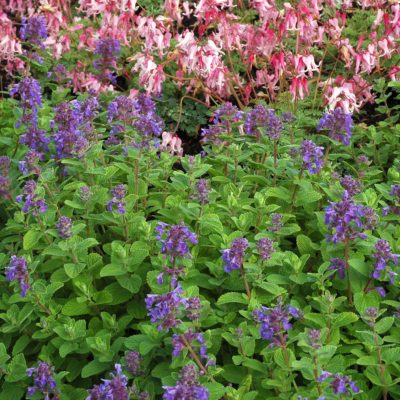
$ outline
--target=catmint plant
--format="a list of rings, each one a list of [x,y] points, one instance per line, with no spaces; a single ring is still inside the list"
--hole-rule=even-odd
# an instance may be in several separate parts
[[[340,182],[345,191],[347,191],[350,197],[354,196],[360,192],[362,188],[362,186],[361,182],[353,178],[349,175],[345,175],[344,177],[340,178]]]
[[[89,395],[85,400],[99,400],[103,399],[122,400],[129,400],[128,381],[127,377],[122,373],[122,368],[120,364],[115,364],[115,373],[111,373],[111,379],[103,379],[103,383],[95,386],[89,391]]]
[[[336,108],[333,112],[325,113],[321,119],[317,127],[317,131],[324,129],[328,130],[328,133],[331,138],[340,142],[346,145],[349,145],[352,134],[353,122],[352,118],[352,114],[346,112],[340,108]]]
[[[31,212],[33,216],[38,216],[36,215],[42,214],[46,212],[48,208],[46,203],[44,199],[40,199],[36,193],[37,188],[37,184],[34,180],[30,180],[25,183],[25,185],[23,190],[23,194],[17,196],[16,199],[17,203],[24,203],[22,210],[25,214]]]
[[[334,374],[327,371],[323,371],[319,378],[319,381],[322,382],[326,380],[330,380],[330,385],[329,385],[335,395],[336,394],[351,395],[351,392],[358,393],[360,390],[356,383],[346,376],[339,374]]]
[[[283,217],[283,215],[279,213],[272,213],[270,218],[271,220],[271,225],[268,229],[272,232],[277,233],[280,231],[283,226],[283,221],[282,223]]]
[[[194,194],[194,198],[202,205],[208,204],[209,200],[209,184],[208,180],[204,179],[199,179],[196,183],[196,193]]]
[[[17,256],[13,255],[11,258],[10,263],[6,271],[6,279],[9,281],[16,281],[20,285],[21,293],[21,297],[25,297],[30,287],[28,267],[28,263],[25,257],[21,256]]]
[[[72,222],[71,218],[65,216],[61,216],[58,221],[56,225],[60,238],[65,239],[66,239],[72,236],[72,230],[71,232],[72,226]]]
[[[172,353],[173,357],[178,357],[182,352],[186,348],[190,348],[192,351],[196,346],[194,342],[197,342],[199,350],[199,356],[201,360],[207,361],[209,357],[208,358],[207,352],[207,348],[203,334],[199,332],[193,332],[190,328],[187,332],[182,334],[183,335],[174,334],[172,338],[173,349]],[[188,354],[193,357],[191,353]]]
[[[121,184],[116,186],[111,190],[112,198],[112,199],[107,202],[107,210],[109,211],[113,211],[115,206],[116,206],[116,210],[118,214],[122,214],[122,215],[126,213],[125,204],[126,189],[125,185]]]
[[[27,393],[28,397],[34,396],[37,392],[43,395],[44,400],[60,400],[56,382],[54,378],[54,367],[51,367],[48,363],[44,362],[39,362],[37,367],[27,369],[27,373],[28,377],[33,377],[34,381],[34,385],[29,387]]]
[[[125,356],[125,361],[126,369],[134,376],[138,376],[141,374],[142,368],[142,359],[140,353],[136,351],[129,351]]]
[[[156,232],[157,234],[156,239],[160,241],[161,245],[161,251],[165,256],[169,258],[172,263],[178,258],[191,258],[189,247],[189,244],[197,245],[197,235],[190,231],[188,227],[182,224],[176,225],[170,225],[165,223],[159,222],[156,228]]]
[[[44,40],[48,37],[48,32],[46,20],[44,16],[34,16],[27,18],[23,17],[20,31],[20,35],[21,39],[43,49],[45,48]]]
[[[257,241],[257,250],[261,260],[266,261],[270,259],[274,251],[274,243],[271,239],[267,238],[262,238]]]
[[[113,75],[112,70],[116,69],[118,56],[120,55],[120,44],[119,39],[107,38],[105,39],[99,39],[96,44],[95,53],[98,57],[94,62],[93,65],[99,72],[98,76],[100,80],[107,80],[114,84],[116,83],[116,79]]]
[[[303,168],[308,170],[311,174],[315,174],[320,172],[323,164],[323,147],[316,145],[313,141],[309,140],[304,140],[301,145],[301,151],[303,162]]]
[[[165,400],[209,400],[209,394],[208,390],[199,383],[199,374],[195,366],[190,364],[183,367],[179,378],[175,386],[163,386],[164,391],[163,398]]]
[[[279,299],[277,306],[272,308],[262,306],[259,310],[255,310],[253,314],[256,322],[260,323],[260,334],[262,338],[270,342],[270,346],[286,347],[287,333],[292,327],[292,323],[289,321],[293,318],[300,318],[300,310],[297,308],[290,305],[284,305],[282,299]]]
[[[145,301],[149,316],[152,323],[157,323],[157,330],[168,330],[179,325],[182,322],[179,318],[181,314],[181,310],[184,303],[182,296],[183,291],[181,287],[178,283],[177,286],[170,292],[163,294],[148,294]]]

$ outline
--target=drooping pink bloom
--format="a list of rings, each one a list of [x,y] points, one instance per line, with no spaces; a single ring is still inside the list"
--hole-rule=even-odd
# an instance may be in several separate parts
[[[175,154],[179,156],[183,155],[182,141],[176,134],[169,132],[163,132],[162,135],[162,140],[161,149],[170,152],[171,154]]]

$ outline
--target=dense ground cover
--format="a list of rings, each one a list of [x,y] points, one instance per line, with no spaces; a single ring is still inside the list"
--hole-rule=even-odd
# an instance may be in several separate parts
[[[0,400],[13,399],[119,400],[138,399],[192,400],[243,399],[400,399],[400,313],[398,264],[400,241],[399,76],[400,4],[396,1],[295,2],[210,0],[197,2],[110,0],[77,2],[0,0],[1,115],[0,160],[1,231],[0,236]]]

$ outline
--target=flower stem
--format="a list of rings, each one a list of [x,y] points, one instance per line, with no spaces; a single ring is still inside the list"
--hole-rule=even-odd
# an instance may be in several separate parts
[[[292,210],[294,206],[295,199],[297,195],[298,191],[299,185],[296,185],[294,188],[291,198],[290,205],[290,210]],[[304,170],[303,168],[302,168],[299,175],[299,182],[301,181],[303,176]]]
[[[349,266],[349,257],[350,245],[349,238],[346,237],[345,241],[344,242],[344,252],[345,266],[347,273],[347,284],[348,300],[350,305],[354,304],[353,303],[352,287],[351,284]]]
[[[314,349],[313,356],[313,368],[314,376],[316,384],[317,389],[320,397],[321,396],[323,392],[318,379],[319,378],[318,373],[318,363],[316,351]]]
[[[244,268],[243,265],[242,265],[240,269],[246,291],[248,299],[251,300],[251,290],[248,282],[246,273]]]
[[[209,375],[208,372],[208,371],[201,361],[196,352],[195,352],[190,344],[184,335],[181,335],[181,338],[192,357],[193,359],[201,370],[206,374],[204,375]],[[214,378],[210,376],[210,379],[214,382],[215,382]]]
[[[274,163],[274,172],[273,181],[273,185],[276,186],[277,176],[277,142],[278,141],[274,140],[274,147],[273,151]]]
[[[373,328],[374,342],[377,352],[379,365],[380,375],[381,382],[384,387],[383,390],[383,400],[387,400],[388,398],[388,394],[386,381],[385,376],[385,367],[382,361],[382,351],[381,347],[378,342],[378,337],[377,333],[375,329],[375,325],[373,325]]]

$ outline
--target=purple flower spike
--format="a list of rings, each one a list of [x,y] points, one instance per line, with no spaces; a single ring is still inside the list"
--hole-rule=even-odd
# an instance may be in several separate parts
[[[47,211],[47,206],[46,202],[42,199],[38,199],[36,194],[36,190],[37,186],[36,181],[30,180],[26,182],[23,190],[23,194],[16,197],[16,201],[19,203],[25,202],[22,210],[25,214],[32,210],[32,215],[37,217],[38,213],[43,213]]]
[[[99,56],[99,57],[93,64],[96,69],[99,70],[99,76],[100,80],[108,80],[115,85],[116,80],[111,71],[117,67],[117,60],[120,53],[120,42],[116,39],[108,38],[106,39],[99,39],[97,43],[96,42],[95,54]]]
[[[194,245],[198,243],[196,234],[190,231],[189,228],[182,224],[176,225],[171,225],[159,222],[155,230],[157,234],[156,239],[161,242],[161,252],[166,256],[170,257],[171,262],[173,262],[178,258],[191,258],[189,247],[190,243]]]
[[[229,102],[226,102],[217,109],[214,114],[213,119],[213,124],[220,124],[226,127],[230,127],[232,123],[237,123],[242,121],[243,117],[243,112]]]
[[[199,179],[196,184],[196,188],[197,192],[195,195],[195,197],[201,205],[204,205],[208,203],[209,185],[208,181],[205,179]]]
[[[254,107],[246,116],[244,127],[244,130],[246,134],[254,136],[259,139],[261,135],[261,132],[263,132],[272,140],[278,140],[281,136],[283,128],[282,121],[276,114],[274,109],[267,109],[262,105],[259,104]]]
[[[337,272],[341,280],[342,279],[343,280],[345,278],[346,264],[344,260],[337,258],[333,258],[329,267],[328,270],[333,270]]]
[[[198,320],[200,316],[201,307],[202,307],[200,298],[198,297],[190,297],[192,298],[187,298],[183,300],[183,304],[184,304],[187,315],[185,316],[192,321]]]
[[[58,400],[59,398],[55,380],[54,377],[54,368],[45,362],[40,362],[36,368],[31,368],[27,369],[27,375],[34,378],[34,386],[29,387],[27,392],[27,396],[29,397],[33,396],[36,392],[40,392],[44,397],[45,400]],[[52,397],[49,396],[52,395]]]
[[[127,370],[134,376],[139,376],[141,372],[141,354],[135,351],[131,351],[126,354],[125,358],[126,366]]]
[[[224,268],[225,272],[229,273],[235,270],[242,268],[244,260],[245,251],[248,247],[248,243],[247,239],[243,238],[237,238],[232,241],[231,248],[223,250],[222,254],[222,258],[224,262]]]
[[[209,394],[208,389],[200,385],[199,380],[199,375],[197,370],[195,366],[190,364],[183,367],[180,377],[175,386],[162,386],[165,391],[163,398],[165,400],[209,400]]]
[[[252,110],[247,113],[244,126],[244,132],[249,135],[256,136],[254,137],[260,138],[261,134],[260,129],[265,126],[268,119],[268,113],[266,108],[262,105],[258,103]]]
[[[367,208],[360,205],[355,204],[347,191],[344,191],[341,201],[336,203],[331,202],[330,206],[326,208],[325,215],[325,224],[334,232],[327,238],[335,243],[347,240],[352,240],[356,238],[364,238],[368,237],[361,231],[365,228],[368,228],[363,219]]]
[[[323,371],[319,378],[319,381],[322,382],[328,379],[332,379],[330,386],[334,394],[340,394],[349,395],[351,394],[350,389],[354,393],[358,393],[360,390],[356,384],[349,377],[339,374],[333,374],[327,371]]]
[[[121,184],[116,186],[111,190],[112,198],[107,204],[107,210],[109,211],[113,211],[114,209],[114,205],[117,205],[117,213],[120,214],[125,214],[126,210],[125,209],[125,203],[124,199],[126,195],[126,190],[125,185]]]
[[[311,174],[319,173],[322,167],[323,163],[323,147],[317,146],[313,141],[309,140],[305,140],[301,145],[301,151],[303,159],[303,168],[308,169]]]
[[[72,231],[71,233],[72,225],[72,221],[69,217],[63,216],[62,215],[59,219],[58,223],[56,225],[60,238],[65,239],[66,239],[72,236]]]
[[[216,144],[223,143],[219,136],[224,135],[231,133],[232,127],[233,124],[242,122],[243,118],[243,112],[229,102],[226,102],[218,109],[215,112],[212,119],[212,124],[207,128],[202,128],[201,134],[202,138],[202,142],[212,142]]]
[[[292,318],[300,318],[300,310],[290,305],[285,306],[280,298],[276,307],[272,308],[263,307],[259,310],[255,310],[253,314],[256,322],[261,323],[260,332],[262,338],[271,342],[271,346],[281,346],[286,343],[287,333],[292,327],[290,320]]]
[[[374,265],[374,270],[371,276],[375,279],[379,279],[381,276],[383,271],[387,270],[387,265],[391,260],[395,265],[399,265],[398,264],[399,255],[392,253],[390,245],[386,240],[380,239],[375,245],[375,251],[373,257],[376,261]],[[393,281],[394,275],[390,277]]]
[[[361,182],[352,178],[350,175],[346,175],[340,179],[340,182],[343,188],[348,192],[350,197],[352,197],[360,192],[362,188]]]
[[[103,383],[95,386],[89,391],[89,395],[85,400],[129,400],[128,383],[128,378],[122,374],[122,369],[120,364],[115,364],[115,374],[113,373],[110,374],[112,379],[107,380],[103,378]]]
[[[183,298],[180,296],[184,293],[179,284],[172,291],[167,293],[158,295],[156,294],[149,294],[145,301],[147,310],[148,310],[151,322],[159,324],[157,326],[158,330],[162,330],[164,329],[168,331],[170,328],[178,326],[181,322],[179,318],[180,310],[183,305]]]
[[[148,148],[151,143],[155,144],[155,139],[161,136],[164,128],[164,122],[156,113],[156,106],[153,100],[144,94],[140,94],[136,99],[131,99],[125,96],[119,96],[110,103],[108,109],[108,123],[116,121],[112,126],[111,131],[111,135],[107,142],[115,143],[119,141],[118,136],[126,132],[129,127],[133,128],[138,132],[138,137],[132,145],[133,147],[142,148]]]
[[[68,158],[73,158],[77,157],[82,158],[89,147],[91,142],[96,137],[93,133],[93,119],[95,118],[97,109],[99,106],[97,99],[93,97],[83,101],[74,100],[70,102],[63,102],[54,108],[55,114],[54,120],[51,123],[52,128],[56,128],[54,136],[54,140],[56,144],[56,151],[59,159]]]
[[[271,213],[271,225],[268,229],[273,232],[276,233],[280,231],[283,226],[282,220],[283,218],[282,214],[277,213],[273,213],[272,215]]]
[[[268,113],[268,119],[266,125],[266,133],[268,137],[272,140],[279,140],[281,136],[283,128],[282,122],[280,118],[275,114],[275,110],[269,108]]]
[[[199,349],[199,354],[201,359],[207,361],[208,366],[209,357],[207,354],[207,348],[205,344],[205,340],[203,334],[194,332],[190,329],[182,335],[174,334],[172,338],[173,349],[172,356],[177,358],[182,352],[187,347],[186,342],[194,349],[196,348],[196,344],[194,342],[196,341],[198,345]],[[190,353],[189,352],[189,356],[192,357]]]
[[[6,278],[9,282],[14,280],[18,282],[20,286],[21,290],[21,297],[25,297],[27,292],[30,287],[28,271],[28,265],[27,261],[24,256],[19,257],[12,255],[10,263],[8,267],[7,266]]]
[[[321,119],[317,128],[317,132],[323,129],[327,129],[331,138],[340,142],[346,145],[349,145],[352,134],[352,127],[353,123],[352,118],[352,114],[346,113],[340,108],[336,108],[333,112],[329,113],[325,113]]]
[[[20,105],[24,113],[16,125],[17,128],[23,124],[27,127],[25,133],[21,135],[20,143],[25,144],[32,150],[39,152],[45,152],[48,150],[49,138],[45,136],[44,130],[39,129],[38,122],[38,118],[39,110],[42,106],[42,98],[40,84],[37,80],[27,77],[22,80],[10,90],[10,95],[13,96],[17,94],[20,96]]]
[[[316,329],[311,329],[308,334],[309,340],[310,345],[315,349],[317,349],[321,347],[320,338],[321,333],[320,330]]]
[[[45,50],[44,40],[48,37],[47,23],[45,17],[41,16],[33,16],[29,18],[23,18],[21,27],[20,34],[21,39],[37,46]]]
[[[273,241],[271,239],[267,238],[263,238],[257,241],[257,248],[258,254],[259,254],[262,261],[266,261],[270,259],[272,254],[274,251]]]

